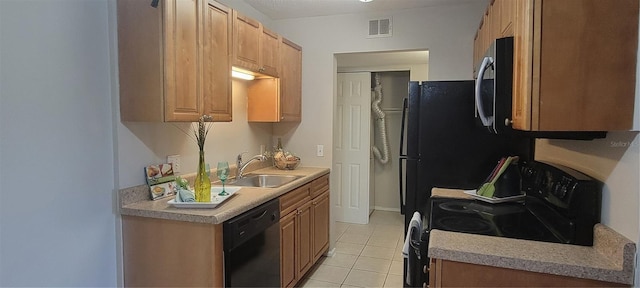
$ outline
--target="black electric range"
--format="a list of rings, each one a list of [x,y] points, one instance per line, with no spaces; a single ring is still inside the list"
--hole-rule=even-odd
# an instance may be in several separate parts
[[[593,242],[593,226],[600,221],[601,197],[601,185],[598,181],[575,170],[555,164],[534,161],[520,166],[522,189],[526,196],[519,201],[493,204],[479,200],[446,198],[431,198],[428,230],[432,229],[538,241],[561,243],[591,246]]]
[[[526,196],[518,201],[493,204],[473,199],[445,198],[432,197],[423,212],[423,230],[418,239],[412,238],[412,246],[419,259],[422,268],[428,266],[428,238],[430,230],[435,229],[456,232],[547,242],[589,246],[593,245],[593,226],[600,221],[602,183],[577,171],[560,165],[542,162],[533,161],[521,163],[519,169],[521,180],[521,190]],[[429,280],[426,273],[420,278]],[[415,273],[423,273],[424,269]]]

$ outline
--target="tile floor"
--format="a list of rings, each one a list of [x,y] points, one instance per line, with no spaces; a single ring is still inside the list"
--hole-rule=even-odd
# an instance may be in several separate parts
[[[403,261],[402,255],[403,237],[403,217],[399,212],[375,211],[371,214],[369,224],[365,225],[336,222],[335,229],[337,236],[334,257],[323,257],[318,262],[298,285],[300,287],[402,287]]]

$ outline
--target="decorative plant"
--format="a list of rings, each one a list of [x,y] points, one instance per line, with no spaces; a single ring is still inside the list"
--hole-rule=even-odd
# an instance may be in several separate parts
[[[198,127],[197,131],[194,131],[197,143],[199,147],[199,158],[198,169],[194,185],[195,199],[198,202],[211,202],[211,185],[209,176],[207,172],[206,167],[204,153],[204,145],[209,131],[211,126],[211,122],[206,121],[211,121],[211,117],[207,115],[204,115],[199,118]]]

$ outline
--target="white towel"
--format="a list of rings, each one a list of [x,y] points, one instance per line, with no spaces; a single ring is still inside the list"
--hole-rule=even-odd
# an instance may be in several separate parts
[[[404,258],[408,258],[409,252],[410,247],[411,231],[412,228],[416,228],[419,233],[422,229],[422,217],[420,213],[415,211],[407,229],[406,237],[405,240],[402,252]]]
[[[411,232],[412,228],[416,228],[417,233],[421,233],[422,229],[422,215],[418,212],[414,212],[411,220],[408,226],[405,240],[402,252],[404,259],[408,259],[410,251]],[[411,284],[409,280],[411,279],[410,274],[411,270],[409,266],[409,261],[406,261],[407,265],[406,269],[407,273],[406,283]]]

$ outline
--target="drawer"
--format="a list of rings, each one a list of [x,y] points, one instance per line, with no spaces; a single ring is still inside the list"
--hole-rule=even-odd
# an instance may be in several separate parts
[[[316,179],[311,182],[311,198],[313,198],[327,191],[329,191],[329,174],[326,174]]]
[[[281,217],[286,216],[290,212],[296,209],[301,205],[309,201],[311,197],[310,192],[312,186],[311,184],[307,184],[292,191],[287,193],[280,197],[280,213]]]

